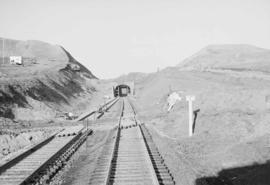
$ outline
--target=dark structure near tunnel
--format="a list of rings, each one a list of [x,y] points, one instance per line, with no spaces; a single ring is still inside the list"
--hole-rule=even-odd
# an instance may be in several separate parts
[[[131,91],[129,86],[124,84],[120,84],[122,85],[119,85],[115,87],[113,87],[114,98],[115,97],[119,97],[117,96],[121,97],[124,97],[128,95],[128,93],[129,95]]]

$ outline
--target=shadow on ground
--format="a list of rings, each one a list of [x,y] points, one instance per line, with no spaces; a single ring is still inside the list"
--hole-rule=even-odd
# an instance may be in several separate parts
[[[196,180],[195,185],[247,185],[270,185],[270,161],[268,161],[264,164],[255,164],[248,166],[226,169],[223,170],[218,173],[218,176],[214,177],[203,177],[199,179]]]

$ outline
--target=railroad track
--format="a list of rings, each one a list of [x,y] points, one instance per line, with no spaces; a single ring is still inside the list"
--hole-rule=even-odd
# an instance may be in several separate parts
[[[100,107],[100,110],[93,110],[89,112],[87,112],[78,117],[75,121],[82,121],[95,114],[97,113],[99,114],[95,117],[98,119],[101,118],[104,114],[104,112],[108,111],[110,108],[118,102],[119,98],[117,98],[119,97],[115,98],[109,101]]]
[[[58,133],[56,133],[18,155],[11,159],[5,163],[0,165],[0,185],[32,185],[46,184],[50,183],[53,178],[57,173],[60,170],[65,166],[70,158],[75,152],[83,143],[87,138],[88,135],[92,133],[92,129],[84,128],[79,126],[65,127],[65,129]],[[108,111],[114,104],[116,104],[119,98],[115,98],[105,104],[101,107],[101,111],[94,111],[82,116],[78,121],[80,121],[92,115],[97,112],[97,119],[103,116],[104,112]]]
[[[82,127],[70,127],[59,133],[49,138],[22,154],[18,156],[4,165],[0,167],[0,185],[28,185],[35,184],[33,185],[44,184],[49,183],[53,176],[65,165],[68,160],[72,155],[86,139],[87,135],[89,135],[93,130],[87,130]]]
[[[0,166],[0,185],[37,185],[46,184],[50,183],[53,178],[57,173],[60,170],[65,166],[70,158],[75,152],[83,143],[87,138],[88,135],[92,133],[91,129],[80,127],[82,126],[73,127],[67,127],[59,133],[55,134],[22,153],[4,164]],[[119,98],[115,98],[105,104],[101,107],[102,111],[94,111],[89,113],[81,118],[82,120],[92,115],[96,112],[98,113],[97,118],[98,119],[115,104],[116,104]]]
[[[122,98],[122,109],[117,127],[112,134],[114,139],[115,140],[107,140],[102,152],[97,161],[96,168],[93,173],[90,180],[90,185],[110,185],[114,184],[121,185],[159,185],[157,184],[171,185],[176,184],[162,157],[159,153],[146,127],[138,122],[134,108],[127,98]]]

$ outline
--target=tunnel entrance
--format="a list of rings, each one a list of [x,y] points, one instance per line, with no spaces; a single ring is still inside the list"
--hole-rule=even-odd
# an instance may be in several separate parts
[[[124,84],[120,84],[120,85],[115,86],[117,87],[113,87],[114,98],[115,97],[119,97],[117,96],[121,97],[124,97],[131,93],[130,87],[129,86]]]

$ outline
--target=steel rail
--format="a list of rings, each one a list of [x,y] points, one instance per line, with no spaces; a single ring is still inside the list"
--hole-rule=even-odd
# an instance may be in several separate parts
[[[33,148],[18,156],[7,164],[2,166],[2,170],[0,176],[0,184],[21,185],[40,184],[44,184],[50,181],[53,177],[65,164],[68,160],[79,147],[86,139],[88,135],[92,133],[92,130],[85,130],[85,128],[81,128],[74,136],[74,132],[67,137],[56,136],[57,133]]]
[[[39,142],[31,147],[15,156],[11,159],[9,160],[5,163],[0,166],[0,175],[7,169],[14,165],[23,159],[28,156],[32,153],[48,143],[62,130],[59,131],[54,133],[47,138],[44,139]]]
[[[46,180],[48,182],[57,172],[71,156],[81,145],[86,139],[87,135],[88,135],[93,131],[91,130],[87,130],[83,132],[83,128],[78,134],[65,145],[46,161],[37,169],[22,182],[21,185],[36,184],[37,181],[42,182],[39,184],[43,184]],[[51,168],[50,167],[55,168],[46,174],[52,177],[48,178],[50,179],[45,179],[37,180],[40,176],[41,173],[43,177],[47,169]]]
[[[119,142],[120,129],[119,125],[120,125],[122,117],[123,117],[124,104],[123,100],[121,100],[122,102],[121,109],[119,117],[117,126],[114,128],[107,138],[104,147],[103,145],[103,150],[101,153],[101,154],[97,160],[96,166],[97,166],[93,173],[92,174],[90,180],[90,184],[93,185],[104,185],[108,183],[109,183],[109,175],[111,172],[112,166],[111,164],[114,153],[117,146],[118,140]]]
[[[119,98],[117,98],[119,97],[115,98],[109,101],[100,107],[103,109],[105,107],[106,107],[105,111],[108,111],[114,104],[118,102]],[[92,111],[89,113],[85,115],[81,118],[80,118],[76,121],[82,121],[89,117],[98,112],[98,110],[93,110],[95,111]],[[100,116],[99,114],[98,117],[99,119],[102,115],[103,117],[104,112],[103,110],[101,114],[100,112]]]
[[[103,152],[98,160],[96,168],[92,176],[89,184],[98,185],[127,184],[131,185],[136,184],[158,185],[159,184],[174,185],[175,183],[172,176],[164,162],[163,158],[159,154],[157,157],[156,153],[158,152],[152,140],[146,132],[146,127],[139,124],[137,124],[135,109],[130,100],[122,99],[122,106],[118,123],[116,135],[113,140],[108,140],[108,144],[105,145]],[[130,121],[127,119],[133,117],[132,114],[134,115],[134,119],[131,119],[132,124],[128,123],[123,124],[123,122]]]
[[[146,147],[152,163],[152,165],[155,171],[155,173],[160,184],[165,185],[174,185],[175,183],[174,178],[169,169],[165,163],[165,161],[162,156],[159,152],[158,149],[155,144],[150,133],[147,129],[144,123],[143,124],[139,124],[139,127],[143,137],[144,141]],[[128,97],[128,101],[131,106],[133,111],[135,115],[135,117],[137,116],[135,107],[134,106],[130,99]],[[137,123],[137,118],[135,118],[136,120]]]

